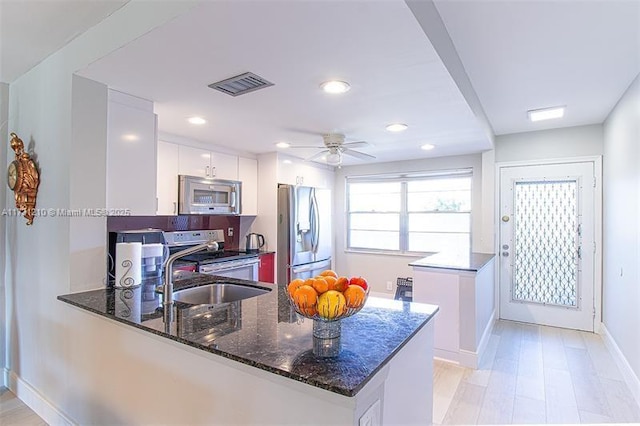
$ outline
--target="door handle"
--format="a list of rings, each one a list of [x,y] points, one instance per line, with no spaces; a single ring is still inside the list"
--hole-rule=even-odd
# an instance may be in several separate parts
[[[509,256],[509,252],[505,251],[503,251],[502,254],[503,257],[507,257]]]

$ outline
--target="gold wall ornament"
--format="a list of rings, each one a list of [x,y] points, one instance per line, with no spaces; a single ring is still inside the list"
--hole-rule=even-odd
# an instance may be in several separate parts
[[[17,209],[22,212],[27,220],[27,225],[31,225],[34,219],[36,200],[39,183],[39,173],[36,164],[27,152],[25,152],[23,142],[15,133],[11,133],[11,139],[10,144],[15,153],[15,160],[10,163],[8,167],[7,174],[8,185],[10,189],[14,191],[15,200]]]

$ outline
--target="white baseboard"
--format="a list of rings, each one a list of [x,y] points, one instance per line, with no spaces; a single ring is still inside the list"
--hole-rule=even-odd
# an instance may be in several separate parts
[[[488,344],[495,321],[496,310],[494,309],[484,330],[476,351],[468,351],[460,348],[459,364],[463,366],[477,369],[479,364]]]
[[[7,386],[13,393],[49,425],[74,425],[74,422],[44,397],[41,393],[19,377],[13,372],[5,369],[5,374]]]
[[[640,380],[628,362],[626,358],[611,335],[610,334],[602,322],[600,325],[600,333],[606,346],[610,352],[624,378],[626,383],[630,390],[633,397],[640,407]]]
[[[2,386],[8,388],[9,380],[9,371],[7,368],[3,368],[2,371]]]

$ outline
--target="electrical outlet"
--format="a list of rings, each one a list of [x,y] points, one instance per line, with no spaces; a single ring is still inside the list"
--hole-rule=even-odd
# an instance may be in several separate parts
[[[386,284],[386,290],[391,291],[393,290],[393,286],[392,281],[387,281]]]
[[[233,237],[234,233],[234,229],[231,227],[229,227],[228,230],[228,235],[229,237]]]

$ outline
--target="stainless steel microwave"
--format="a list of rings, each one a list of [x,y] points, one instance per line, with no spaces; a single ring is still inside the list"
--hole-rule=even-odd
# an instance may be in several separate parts
[[[237,181],[216,179],[210,179],[192,176],[179,175],[179,187],[178,210],[179,214],[228,214],[232,215],[241,213],[241,182]]]

